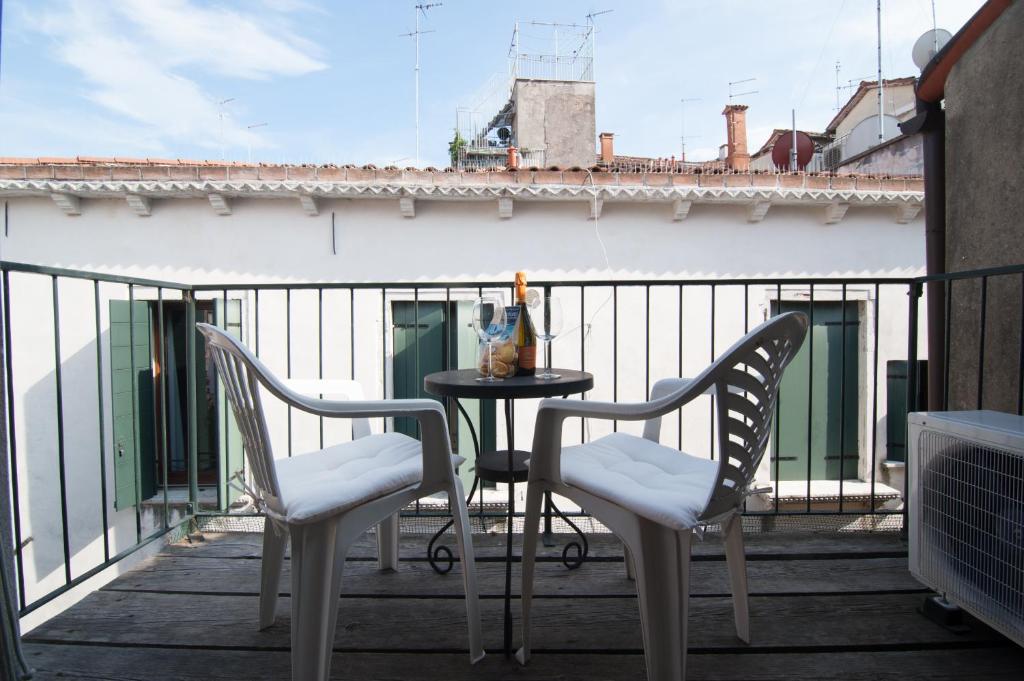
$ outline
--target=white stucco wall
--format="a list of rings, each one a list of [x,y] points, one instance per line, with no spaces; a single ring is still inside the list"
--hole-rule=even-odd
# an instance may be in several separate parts
[[[122,199],[82,200],[82,215],[67,217],[49,197],[9,197],[7,232],[0,236],[0,255],[5,260],[190,283],[511,281],[516,270],[527,270],[531,280],[719,279],[801,277],[907,277],[924,273],[923,214],[904,225],[893,220],[893,207],[855,205],[838,224],[824,225],[821,205],[775,205],[760,223],[747,223],[747,206],[694,204],[685,220],[673,223],[670,204],[605,202],[599,221],[589,220],[585,201],[516,201],[512,219],[499,220],[494,201],[417,201],[415,218],[401,218],[395,199],[320,200],[320,216],[306,216],[295,199],[234,199],[230,216],[217,216],[205,198],[155,200],[151,217],[138,217]],[[10,275],[14,401],[23,536],[34,537],[23,553],[30,600],[64,582],[57,481],[53,332],[50,279],[16,272]],[[61,352],[73,575],[102,559],[102,534],[97,503],[99,488],[95,329],[92,285],[61,279]],[[696,375],[710,360],[711,287],[658,286],[650,287],[650,384],[663,375]],[[383,319],[379,291],[357,291],[351,311],[348,292],[324,292],[325,378],[349,378],[349,318],[355,322],[355,375],[372,398],[390,381],[388,365],[390,319]],[[578,369],[581,335],[595,384],[591,399],[613,399],[613,311],[610,288],[589,290],[581,313],[578,288],[556,289],[565,309],[565,334],[555,342],[554,365]],[[906,290],[900,286],[882,286],[880,308],[872,286],[850,285],[849,298],[863,301],[862,330],[879,321],[878,460],[884,457],[885,360],[906,357]],[[649,382],[645,360],[646,288],[639,285],[618,290],[617,400],[642,400]],[[722,286],[715,290],[715,355],[764,318],[776,287],[750,286],[744,313],[742,286]],[[317,370],[317,292],[292,292],[292,376],[314,377]],[[285,371],[284,293],[260,293],[260,354],[273,370]],[[682,429],[675,416],[664,419],[663,442],[708,456],[709,397],[684,409]],[[135,543],[134,511],[113,511],[113,466],[108,465],[111,554]],[[317,419],[293,415],[293,448],[296,453],[317,447]],[[872,374],[865,368],[860,426],[862,457],[870,456]],[[277,455],[286,453],[286,410],[274,405],[267,414]],[[522,446],[530,441],[536,401],[517,403],[516,440]],[[108,362],[106,300],[127,297],[126,286],[101,286],[102,361]],[[255,296],[231,293],[242,300],[248,342],[253,343]],[[327,440],[348,438],[347,426],[328,426]],[[838,286],[817,287],[816,300],[838,297]],[[611,423],[589,423],[590,438],[610,432]],[[786,286],[782,297],[801,300],[806,286]],[[580,442],[579,423],[566,427],[566,443]],[[476,297],[475,287],[452,290],[452,299]],[[873,365],[873,349],[865,342],[861,367]],[[106,408],[110,405],[109,367],[103,368]],[[331,252],[331,213],[336,221],[337,255]],[[388,293],[388,300],[414,299],[411,291]],[[156,298],[155,291],[139,288],[136,299]],[[639,424],[620,424],[620,430],[639,433]],[[107,417],[105,436],[110,457],[111,423]],[[422,289],[419,300],[445,297]],[[503,444],[504,424],[499,409],[499,445]]]

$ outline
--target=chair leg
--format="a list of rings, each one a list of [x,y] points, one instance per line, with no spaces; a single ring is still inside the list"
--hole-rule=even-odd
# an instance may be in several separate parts
[[[678,532],[644,519],[640,519],[638,536],[631,539],[639,600],[648,681],[683,681],[685,674],[687,646],[687,616],[689,591],[690,529]]]
[[[332,593],[336,587],[340,589],[340,567],[336,560],[337,518],[302,526],[292,526],[292,581],[291,664],[293,681],[326,681],[339,598]]]
[[[484,657],[476,570],[470,523],[465,502],[465,494],[461,481],[456,477],[449,493],[449,502],[455,527],[455,531],[462,568],[467,616],[471,663],[476,663]]]
[[[522,646],[516,654],[517,661],[524,665],[529,661],[530,653],[530,616],[532,601],[536,548],[539,528],[541,505],[544,494],[542,489],[537,484],[532,484],[527,487],[526,508],[523,533],[523,542],[521,564],[521,605],[522,611],[521,620]]]
[[[748,591],[746,565],[742,528],[742,520],[740,514],[733,514],[724,524],[724,534],[726,555],[733,597],[734,611],[737,636],[745,643],[750,644]]]
[[[379,523],[377,528],[378,560],[379,569],[383,570],[388,569],[396,571],[399,569],[399,522],[400,516],[398,512]]]
[[[636,578],[632,555],[627,545],[623,542],[624,561],[626,577],[628,580],[635,581]]]
[[[271,626],[274,622],[284,555],[288,538],[286,529],[267,516],[264,526],[263,547],[261,566],[261,581],[259,605],[259,629],[263,630]]]

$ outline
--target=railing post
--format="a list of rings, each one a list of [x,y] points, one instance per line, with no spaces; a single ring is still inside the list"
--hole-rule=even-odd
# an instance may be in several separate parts
[[[197,404],[196,399],[197,392],[196,377],[196,305],[193,291],[187,291],[183,292],[186,305],[186,372],[188,443],[188,465],[189,503],[188,514],[193,515],[199,511],[198,462]]]
[[[922,292],[922,284],[918,281],[913,281],[908,288],[908,367],[906,404],[909,410],[916,402],[916,397],[918,393],[918,378],[917,359],[919,315],[919,302]],[[909,454],[912,444],[909,440],[909,418],[908,421],[908,433],[904,433],[907,455],[904,462],[903,517],[902,537],[906,540],[908,532],[908,512],[910,467]]]
[[[14,560],[9,548],[15,544],[12,534],[11,517],[12,502],[10,473],[6,456],[0,456],[0,607],[0,677],[14,679],[30,678],[31,674],[20,649],[19,606],[14,587],[15,578]],[[7,413],[7,391],[0,389],[0,453],[6,453],[8,448]],[[0,343],[0,368],[7,368],[7,339],[10,334],[4,333],[4,342]],[[3,323],[5,331],[9,331],[9,297],[4,295]],[[0,375],[7,376],[5,370]]]

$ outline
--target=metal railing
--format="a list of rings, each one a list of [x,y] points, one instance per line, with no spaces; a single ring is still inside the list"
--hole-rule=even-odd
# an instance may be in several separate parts
[[[200,360],[194,334],[185,334],[187,365],[187,504],[177,518],[172,511],[165,453],[157,496],[148,502],[160,510],[150,531],[143,532],[141,488],[136,479],[133,526],[118,546],[114,543],[109,469],[113,464],[108,342],[104,343],[102,300],[148,301],[160,339],[166,338],[165,310],[170,301],[185,308],[186,328],[194,328],[198,305],[240,300],[242,337],[273,369],[290,376],[298,363],[312,369],[318,377],[372,379],[369,396],[394,397],[394,303],[410,306],[418,330],[421,311],[430,302],[440,309],[445,338],[452,338],[457,304],[489,291],[512,292],[508,282],[344,283],[195,285],[2,262],[4,375],[8,427],[11,511],[13,517],[19,614],[24,616],[200,514],[196,365]],[[568,326],[556,343],[556,364],[595,373],[594,399],[645,400],[654,381],[667,375],[692,376],[762,319],[783,309],[804,309],[813,321],[829,305],[841,309],[839,348],[839,384],[823,397],[820,372],[807,368],[797,379],[807,398],[797,402],[806,439],[799,454],[807,459],[802,479],[783,481],[780,427],[791,403],[780,397],[773,441],[761,477],[772,489],[752,498],[746,510],[751,515],[900,518],[904,510],[882,488],[885,405],[881,400],[885,359],[907,360],[912,367],[919,356],[919,300],[926,285],[945,287],[947,360],[957,347],[957,323],[979,329],[977,407],[985,403],[986,329],[992,324],[990,282],[1002,277],[1021,281],[1022,294],[1013,309],[1024,309],[1024,266],[922,278],[797,278],[565,281],[534,282],[534,286],[562,299]],[[715,458],[713,396],[705,404],[695,404],[665,420],[662,442]],[[845,444],[848,428],[858,428],[859,438],[854,452],[844,445],[825,452],[813,444],[812,421],[821,404],[839,399],[838,441]],[[297,442],[325,443],[324,422],[297,422],[290,411],[274,427],[289,456]],[[36,568],[33,594],[26,587],[27,541],[45,544],[60,558],[59,579]],[[40,497],[38,465],[48,456],[55,473],[56,502],[25,517],[24,493]],[[979,287],[981,316],[976,327],[963,317],[951,323],[951,292],[966,290],[970,279]],[[820,456],[838,462],[840,474],[824,490],[815,462]],[[167,402],[160,400],[154,436],[168,452]],[[21,377],[33,376],[53,401],[30,403]],[[43,527],[46,512],[59,519],[59,532],[27,537],[26,524]],[[826,338],[813,332],[806,341],[809,368],[826,352],[814,348]],[[99,529],[83,537],[81,510],[89,506]],[[601,434],[600,426],[581,421],[578,432],[579,443]],[[847,358],[857,359],[857,391],[848,389]],[[419,333],[414,335],[414,374],[422,385]],[[847,326],[857,324],[856,354],[849,353]],[[856,423],[847,420],[846,399],[857,399]],[[80,405],[95,400],[93,422],[82,416]],[[415,506],[408,513],[438,515],[443,509]],[[1024,341],[1020,341],[1017,370],[1024,382]],[[136,349],[136,319],[130,319],[128,346]],[[451,348],[445,346],[441,368],[454,368]],[[917,394],[916,373],[910,371],[906,395]],[[221,487],[232,472],[218,464]],[[79,439],[81,428],[92,428],[92,441]],[[69,429],[76,429],[74,451],[69,453]],[[394,428],[393,421],[378,420],[378,430]],[[87,490],[90,466],[99,482]],[[631,429],[633,424],[611,423],[610,430]],[[68,497],[74,497],[76,510],[72,521]],[[856,475],[846,470],[856,460]],[[39,425],[50,419],[52,431]]]

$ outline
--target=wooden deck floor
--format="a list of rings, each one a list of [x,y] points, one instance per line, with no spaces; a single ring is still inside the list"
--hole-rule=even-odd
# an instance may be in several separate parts
[[[765,534],[747,535],[753,640],[749,647],[735,639],[722,547],[715,536],[696,546],[692,565],[688,679],[1021,679],[1024,651],[979,623],[963,634],[951,633],[915,612],[926,592],[906,571],[906,548],[895,534]],[[590,548],[596,560],[571,573],[558,562],[552,548],[538,567],[533,661],[525,669],[500,654],[504,551],[501,536],[475,534],[487,657],[474,667],[469,665],[459,566],[446,576],[434,575],[424,558],[424,535],[404,535],[401,571],[394,573],[377,571],[373,538],[364,538],[354,550],[347,569],[332,671],[333,679],[374,680],[635,680],[645,679],[638,610],[633,584],[625,579],[620,546],[611,538],[594,537]],[[255,631],[260,535],[233,533],[207,536],[205,542],[170,545],[158,556],[26,635],[26,652],[40,679],[253,680],[289,678],[289,600],[280,599],[278,623],[266,632]],[[518,593],[518,565],[512,581]]]

